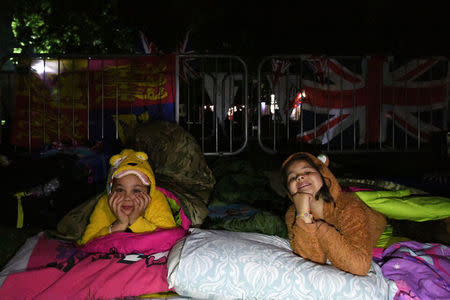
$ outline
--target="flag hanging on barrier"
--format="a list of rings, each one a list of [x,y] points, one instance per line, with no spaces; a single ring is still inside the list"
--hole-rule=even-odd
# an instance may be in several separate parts
[[[449,60],[444,58],[401,59],[397,57],[373,56],[346,58],[323,57],[311,55],[303,58],[304,67],[301,82],[301,89],[305,91],[306,97],[302,99],[303,119],[303,132],[299,132],[298,139],[307,142],[317,140],[325,144],[349,130],[356,132],[358,144],[373,144],[392,139],[393,127],[399,136],[407,136],[417,140],[419,133],[421,142],[428,142],[433,133],[445,130],[447,123],[445,111],[449,97]],[[298,75],[281,76],[274,89],[280,98],[292,99],[298,90]],[[284,101],[279,107],[289,105],[289,101]]]
[[[188,81],[190,79],[197,79],[201,77],[197,69],[197,65],[195,63],[195,58],[189,57],[180,57],[180,76],[184,81]],[[186,34],[184,40],[178,46],[177,50],[178,54],[185,54],[187,55],[196,53],[192,48],[190,38],[191,29]]]
[[[285,75],[289,68],[290,64],[289,60],[283,59],[272,59],[272,72],[273,70],[272,86],[277,86],[280,76]]]
[[[73,139],[80,141],[116,138],[115,133],[123,131],[123,126],[134,126],[141,120],[165,120],[173,122],[175,118],[175,54],[160,56],[127,57],[100,59],[35,59],[31,65],[31,74],[17,77],[15,105],[15,113],[12,124],[11,145],[21,146],[34,148],[57,141]]]

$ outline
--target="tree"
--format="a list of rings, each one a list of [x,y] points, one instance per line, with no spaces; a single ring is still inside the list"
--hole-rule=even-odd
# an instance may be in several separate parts
[[[40,53],[63,54],[122,54],[133,53],[137,35],[135,30],[118,17],[118,0],[91,1],[81,0],[76,2],[52,0],[18,0],[13,3],[11,12],[12,20],[11,26],[15,37],[20,46],[15,49],[15,53],[32,54]]]

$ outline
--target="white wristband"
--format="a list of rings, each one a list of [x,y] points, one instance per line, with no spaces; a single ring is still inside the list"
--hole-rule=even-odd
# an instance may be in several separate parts
[[[112,223],[109,227],[109,233],[112,233],[112,225],[113,227]]]

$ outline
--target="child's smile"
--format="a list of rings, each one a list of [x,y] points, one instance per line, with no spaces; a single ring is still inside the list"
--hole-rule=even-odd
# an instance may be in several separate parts
[[[134,205],[122,205],[122,207],[121,208],[124,213],[128,215],[133,211],[134,207]]]
[[[305,182],[299,182],[297,185],[297,186],[298,191],[301,191],[309,188],[310,186],[311,188],[311,184],[307,182],[303,181]]]

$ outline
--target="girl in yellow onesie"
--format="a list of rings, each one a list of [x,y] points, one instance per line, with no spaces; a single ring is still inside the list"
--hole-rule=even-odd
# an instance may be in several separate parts
[[[82,245],[97,237],[106,235],[115,232],[131,231],[136,233],[151,232],[158,228],[167,229],[177,227],[170,207],[163,193],[156,189],[155,178],[154,174],[147,160],[147,154],[143,152],[136,152],[130,149],[125,149],[120,154],[112,156],[109,162],[111,166],[107,182],[107,190],[104,196],[100,198],[90,217],[89,223],[81,239],[77,242]]]

